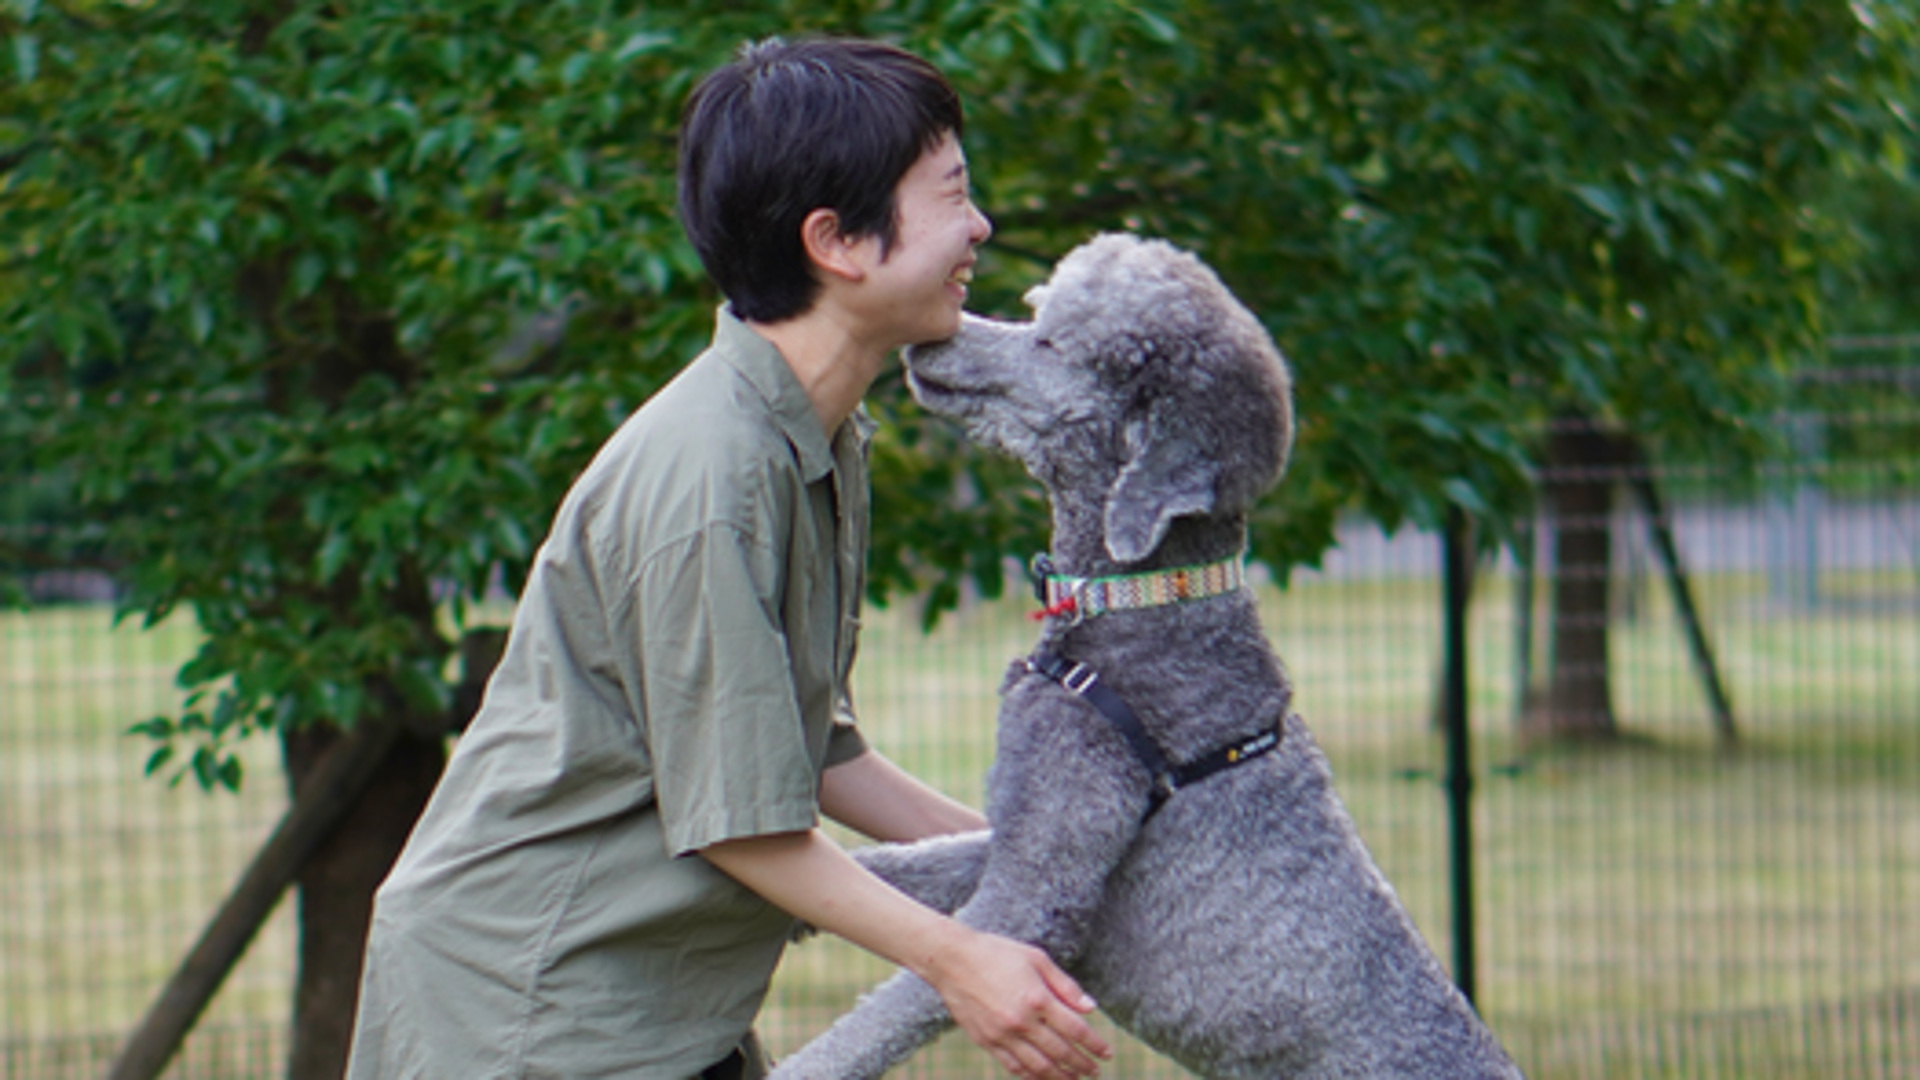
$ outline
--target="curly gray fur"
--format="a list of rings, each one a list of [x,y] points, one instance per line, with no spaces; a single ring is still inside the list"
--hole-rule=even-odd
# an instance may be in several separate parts
[[[1309,730],[1291,710],[1291,683],[1262,629],[1252,597],[1244,590],[1223,597],[1046,624],[1040,644],[1089,665],[1132,706],[1171,758],[1184,761],[1281,719],[1285,734],[1279,750],[1180,790],[1148,818],[1149,778],[1114,727],[1087,703],[1016,661],[1005,682],[986,810],[992,833],[866,849],[856,857],[900,888],[976,927],[1042,946],[1086,987],[1120,1026],[1199,1075],[1214,1078],[1489,1078],[1521,1075],[1432,955],[1359,838]],[[1201,262],[1162,242],[1107,234],[1073,251],[1028,298],[1035,317],[1023,324],[968,317],[955,339],[909,351],[909,385],[926,408],[959,421],[973,439],[1017,456],[1048,489],[1053,509],[1052,559],[1061,574],[1092,576],[1201,564],[1241,553],[1249,507],[1283,472],[1292,432],[1289,373],[1265,330]],[[916,976],[899,973],[773,1072],[786,1080],[850,1080],[880,1075],[952,1024],[937,994]]]

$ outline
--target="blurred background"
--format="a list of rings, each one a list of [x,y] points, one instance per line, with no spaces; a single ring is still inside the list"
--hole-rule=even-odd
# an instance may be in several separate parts
[[[96,1077],[157,1029],[172,1077],[337,1076],[366,904],[471,706],[554,504],[604,435],[703,346],[717,302],[672,217],[673,137],[686,90],[746,39],[821,31],[887,37],[936,60],[964,94],[976,198],[995,221],[972,306],[1009,317],[1056,257],[1103,229],[1161,235],[1200,254],[1265,322],[1294,369],[1300,427],[1290,474],[1258,509],[1249,547],[1269,628],[1361,832],[1423,931],[1531,1077],[1895,1077],[1920,1075],[1920,206],[1914,161],[1920,16],[1905,3],[1370,3],[1059,0],[789,4],[135,2],[0,0],[0,873],[0,1076]],[[1019,563],[1046,544],[1045,503],[1015,465],[975,454],[886,377],[874,390],[875,541],[855,698],[870,740],[945,791],[978,800],[1003,668],[1032,644]],[[887,969],[841,943],[813,940],[789,953],[761,1027],[776,1054],[817,1031]],[[163,991],[210,926],[240,959],[198,1015],[163,1017]],[[992,1076],[985,1057],[953,1037],[920,1054],[903,1076]],[[1109,1076],[1178,1076],[1179,1070],[1130,1044]],[[290,857],[272,838],[290,813],[324,837]]]

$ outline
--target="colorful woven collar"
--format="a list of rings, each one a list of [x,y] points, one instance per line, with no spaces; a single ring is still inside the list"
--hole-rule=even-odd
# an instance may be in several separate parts
[[[1241,589],[1245,583],[1244,561],[1238,556],[1199,566],[1090,578],[1056,574],[1048,555],[1043,553],[1034,557],[1030,566],[1036,597],[1045,609],[1034,617],[1067,616],[1073,622],[1110,612],[1152,607],[1220,596]]]

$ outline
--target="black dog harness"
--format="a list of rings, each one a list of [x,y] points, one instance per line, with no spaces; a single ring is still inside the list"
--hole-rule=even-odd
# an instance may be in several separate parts
[[[1120,732],[1151,777],[1148,808],[1141,821],[1149,820],[1178,789],[1273,751],[1282,741],[1281,720],[1255,735],[1206,753],[1199,758],[1179,765],[1172,765],[1132,708],[1100,679],[1096,670],[1043,649],[1026,659],[1027,670],[1043,675],[1091,704]]]

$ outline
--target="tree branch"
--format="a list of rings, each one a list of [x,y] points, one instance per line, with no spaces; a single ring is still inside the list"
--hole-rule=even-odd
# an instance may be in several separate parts
[[[332,749],[201,936],[120,1053],[109,1074],[109,1080],[151,1080],[161,1072],[301,868],[354,807],[399,735],[398,724],[367,722]]]

